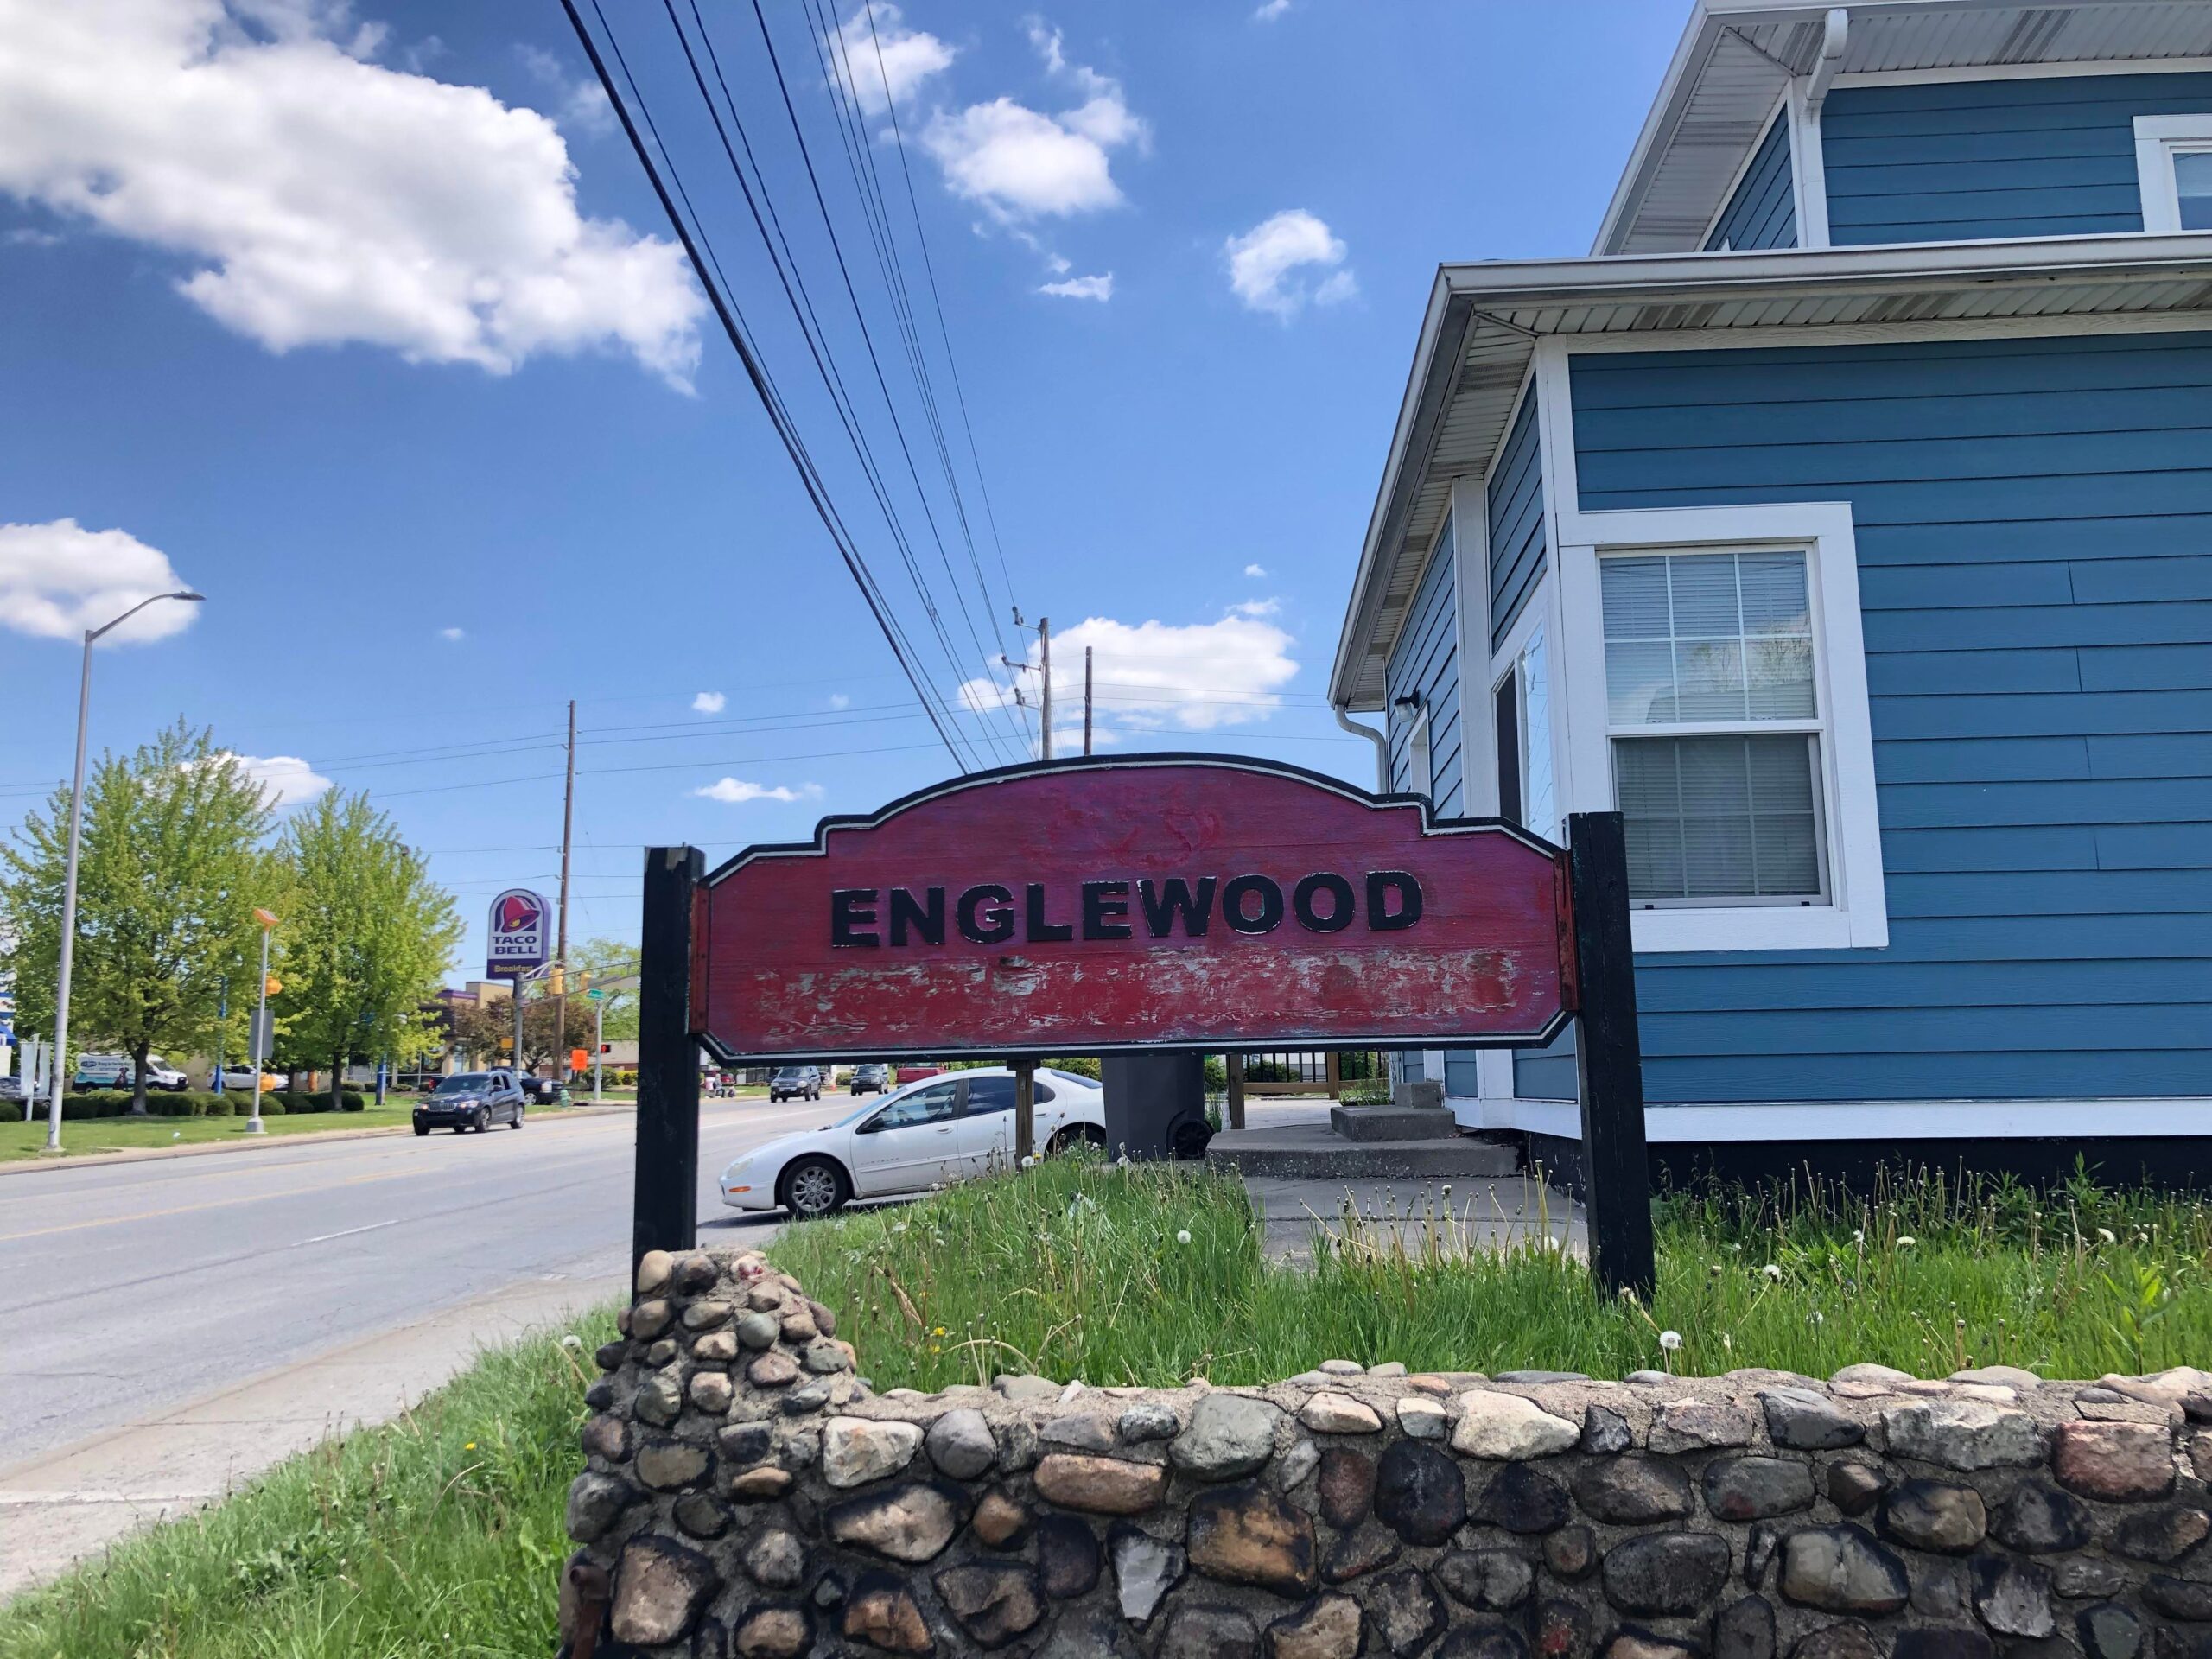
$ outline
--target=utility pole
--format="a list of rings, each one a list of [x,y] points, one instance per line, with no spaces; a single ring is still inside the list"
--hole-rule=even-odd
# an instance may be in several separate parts
[[[1049,618],[1040,617],[1039,626],[1041,657],[1042,701],[1041,717],[1041,758],[1047,762],[1052,758],[1052,694],[1050,647]]]
[[[556,1081],[563,1081],[560,1058],[568,1039],[565,1019],[569,884],[574,792],[575,734],[575,702],[572,698],[568,704],[567,741],[556,968],[553,986],[555,993],[555,1043]]]
[[[1086,645],[1084,652],[1083,754],[1087,757],[1092,753],[1093,711],[1093,647]]]

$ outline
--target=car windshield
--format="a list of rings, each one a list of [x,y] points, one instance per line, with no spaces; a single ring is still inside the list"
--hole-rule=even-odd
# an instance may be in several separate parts
[[[776,1074],[776,1082],[794,1082],[804,1081],[810,1073],[810,1068],[784,1068]]]
[[[435,1091],[437,1095],[449,1095],[480,1092],[491,1087],[491,1079],[488,1074],[465,1073],[454,1075],[444,1079],[438,1084]]]

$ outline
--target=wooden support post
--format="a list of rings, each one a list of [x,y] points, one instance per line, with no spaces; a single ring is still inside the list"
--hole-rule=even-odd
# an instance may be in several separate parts
[[[694,893],[703,874],[703,855],[687,846],[649,849],[646,853],[639,976],[639,1035],[632,1268],[648,1250],[687,1250],[696,1245],[700,1085],[697,1043],[690,1027]]]
[[[1593,1274],[1607,1292],[1632,1291],[1649,1305],[1656,1277],[1634,976],[1624,818],[1614,811],[1570,814],[1568,821],[1570,878],[1579,995],[1577,1056],[1587,1230]]]
[[[1017,1058],[1013,1061],[1015,1085],[1014,1122],[1014,1160],[1017,1170],[1024,1160],[1034,1155],[1035,1061],[1028,1058]]]
[[[1341,1100],[1343,1092],[1340,1057],[1338,1052],[1332,1049],[1326,1052],[1325,1077],[1327,1095],[1333,1101]]]
[[[1227,1127],[1234,1130],[1243,1130],[1246,1126],[1245,1061],[1242,1052],[1230,1052],[1226,1057],[1227,1093]]]

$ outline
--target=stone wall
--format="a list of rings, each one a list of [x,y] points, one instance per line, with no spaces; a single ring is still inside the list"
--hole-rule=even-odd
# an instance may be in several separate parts
[[[754,1253],[646,1257],[622,1339],[603,1349],[568,1522],[581,1548],[563,1579],[561,1634],[566,1653],[666,1659],[995,1652],[1049,1659],[1348,1659],[1357,1653],[1449,1659],[1974,1659],[1977,1656],[2212,1659],[2212,1375],[2193,1370],[2078,1385],[1993,1368],[1933,1382],[1858,1365],[1824,1382],[1771,1371],[1695,1380],[1643,1372],[1616,1383],[1554,1374],[1418,1375],[1334,1361],[1268,1389],[1119,1389],[1015,1376],[935,1395],[869,1389],[828,1311]]]

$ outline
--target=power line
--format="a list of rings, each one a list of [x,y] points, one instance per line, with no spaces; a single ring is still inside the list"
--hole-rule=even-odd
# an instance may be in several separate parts
[[[672,199],[625,102],[573,0],[561,2],[666,216],[673,226],[757,397],[764,406],[813,506],[918,698],[921,700],[941,742],[963,772],[969,765],[943,723],[884,606],[856,546],[852,545],[807,452],[734,309],[734,302],[725,296]],[[592,0],[594,11],[612,44],[614,39],[597,1]],[[651,118],[641,92],[632,79],[641,113]]]
[[[776,211],[772,195],[694,0],[693,13],[747,161],[741,164],[671,0],[662,3],[696,88],[817,371],[829,393],[949,664],[958,658],[921,571],[836,362],[836,356]],[[848,273],[845,283],[893,430],[949,577],[952,570],[897,412]],[[954,592],[980,659],[987,662],[956,580]],[[749,163],[760,187],[757,198],[745,163]],[[836,246],[835,229],[823,217]]]

